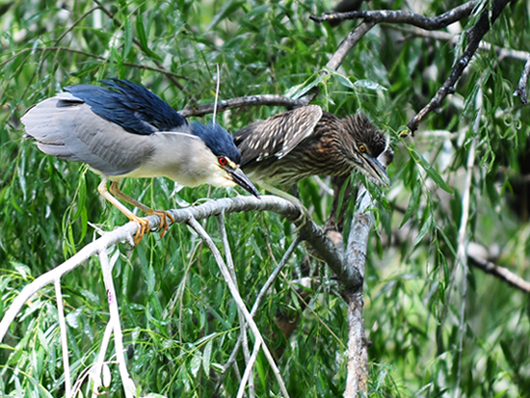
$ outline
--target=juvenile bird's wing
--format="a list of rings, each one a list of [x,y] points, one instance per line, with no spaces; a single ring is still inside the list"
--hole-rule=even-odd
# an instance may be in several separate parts
[[[279,158],[284,157],[303,140],[313,134],[316,125],[321,118],[323,112],[321,107],[317,105],[307,105],[309,106],[300,107],[290,111],[276,115],[265,120],[255,122],[234,133],[234,140],[242,156],[241,165],[243,168],[247,165],[254,162],[259,162],[265,159],[273,156]]]

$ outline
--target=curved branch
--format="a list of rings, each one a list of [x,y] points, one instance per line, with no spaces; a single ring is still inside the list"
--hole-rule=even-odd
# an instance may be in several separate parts
[[[227,110],[232,109],[250,106],[259,106],[263,105],[268,106],[285,106],[288,110],[298,107],[303,106],[308,104],[308,102],[303,100],[295,100],[285,96],[272,94],[262,94],[235,98],[231,99],[218,101],[217,104],[216,112],[223,112]],[[194,116],[203,116],[207,114],[214,113],[214,103],[210,103],[208,104],[193,106],[189,106],[179,111],[180,114],[185,117]]]
[[[357,278],[345,269],[342,255],[325,236],[321,228],[310,220],[303,220],[301,216],[302,210],[290,201],[275,196],[265,195],[259,199],[249,196],[241,196],[208,201],[201,205],[183,209],[174,209],[170,211],[176,222],[181,223],[187,222],[192,217],[197,220],[225,213],[248,211],[272,211],[296,223],[302,238],[310,243],[319,255],[333,270],[341,280],[351,284],[358,284],[359,280],[348,281],[350,277]],[[104,235],[82,249],[75,255],[60,265],[36,278],[33,282],[25,286],[13,301],[11,305],[0,322],[0,342],[2,341],[11,324],[20,311],[22,307],[34,294],[47,285],[53,283],[67,273],[75,269],[92,256],[119,242],[130,240],[137,228],[135,222],[130,222]],[[152,228],[157,228],[160,223],[160,218],[154,215],[146,218]]]
[[[310,16],[313,21],[320,23],[325,21],[336,23],[346,20],[353,19],[362,19],[366,22],[381,23],[381,22],[394,23],[401,23],[408,24],[428,30],[436,30],[441,29],[470,15],[477,1],[470,1],[438,16],[430,18],[422,15],[407,11],[399,10],[354,11],[342,13],[336,13],[326,14],[320,17]]]
[[[402,32],[409,35],[441,41],[448,42],[453,46],[457,43],[460,35],[459,34],[455,35],[447,32],[437,31],[427,31],[420,28],[411,28],[396,26],[391,26],[388,28]],[[501,47],[494,45],[489,42],[480,41],[478,50],[489,52],[493,49],[497,55],[499,62],[507,58],[523,61],[527,61],[530,56],[530,52]]]
[[[465,51],[456,63],[452,71],[447,79],[436,94],[426,106],[411,119],[407,125],[413,136],[419,125],[426,115],[438,107],[447,95],[455,92],[455,85],[477,50],[481,41],[484,36],[490,29],[492,25],[506,6],[512,0],[493,0],[491,8],[487,5],[474,26],[466,32],[469,43]]]
[[[527,294],[530,294],[530,282],[523,279],[506,268],[496,265],[487,258],[485,258],[484,253],[487,253],[487,249],[474,242],[470,242],[467,246],[467,254],[470,264],[480,269],[484,272],[492,275]]]

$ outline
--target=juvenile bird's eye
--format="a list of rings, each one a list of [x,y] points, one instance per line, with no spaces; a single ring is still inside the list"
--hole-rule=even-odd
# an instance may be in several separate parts
[[[366,148],[365,145],[361,144],[358,148],[361,153],[362,153],[366,152]]]
[[[224,157],[220,157],[219,156],[218,161],[221,166],[225,166],[227,163],[227,159]]]

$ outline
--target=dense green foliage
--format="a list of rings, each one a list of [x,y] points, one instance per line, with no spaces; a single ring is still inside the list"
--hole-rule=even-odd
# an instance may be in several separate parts
[[[528,396],[530,389],[530,330],[528,296],[494,277],[457,261],[459,235],[500,252],[497,263],[528,279],[530,238],[528,221],[529,115],[512,95],[525,62],[497,56],[493,50],[477,53],[452,96],[422,123],[415,137],[398,137],[409,119],[431,99],[448,75],[465,41],[456,44],[418,37],[382,25],[372,29],[349,54],[340,70],[322,80],[318,74],[355,22],[348,21],[334,28],[309,21],[308,16],[332,9],[333,3],[317,1],[115,1],[15,1],[0,7],[2,29],[0,63],[0,317],[25,284],[59,264],[97,237],[94,224],[107,231],[127,221],[123,215],[102,200],[95,190],[100,178],[80,165],[45,156],[32,143],[24,140],[20,118],[28,107],[70,85],[116,76],[143,83],[177,109],[214,101],[216,65],[220,65],[221,99],[265,93],[299,96],[316,84],[322,89],[315,102],[341,117],[361,109],[390,135],[396,154],[388,173],[393,183],[386,196],[390,204],[375,211],[379,223],[370,243],[365,291],[365,325],[371,342],[369,396],[426,396],[511,397]],[[152,233],[133,250],[124,243],[112,252],[118,257],[114,272],[129,360],[129,371],[143,394],[156,393],[171,397],[212,397],[220,367],[227,361],[240,330],[237,312],[217,267],[197,235],[183,225],[174,225],[163,239]],[[301,246],[258,312],[257,322],[273,349],[285,349],[278,363],[292,397],[341,397],[346,377],[345,347],[347,336],[346,308],[328,268],[318,263],[319,275],[309,307],[303,311],[292,280],[305,250]],[[52,287],[37,293],[23,309],[0,348],[0,396],[62,396],[64,380],[54,291]],[[241,293],[249,306],[295,236],[292,226],[273,213],[244,213],[227,216],[228,233]],[[93,259],[63,278],[73,373],[76,380],[94,361],[109,313],[98,260]],[[223,197],[236,192],[205,187],[181,189],[166,179],[124,181],[123,191],[159,209],[179,207],[209,197]],[[529,3],[512,1],[485,39],[501,47],[529,51]],[[313,179],[300,182],[301,199],[313,212],[316,223],[323,224],[332,200]],[[221,124],[233,131],[255,120],[284,110],[270,107],[250,107],[217,115]],[[264,357],[259,355],[255,383],[257,397],[279,396],[278,386]],[[275,324],[276,314],[287,309],[300,312],[300,327],[287,342]],[[423,4],[425,14],[436,15],[457,4],[437,0]],[[232,370],[223,383],[223,396],[235,396],[239,383]],[[407,2],[372,1],[369,9],[409,9]],[[110,364],[113,377],[109,396],[123,396],[116,367]],[[219,244],[217,220],[209,219],[203,224]],[[470,207],[463,206],[466,176],[471,172]],[[474,167],[466,167],[470,151],[475,151]],[[462,29],[472,25],[473,17],[462,21]],[[461,225],[462,215],[469,212],[469,223]]]

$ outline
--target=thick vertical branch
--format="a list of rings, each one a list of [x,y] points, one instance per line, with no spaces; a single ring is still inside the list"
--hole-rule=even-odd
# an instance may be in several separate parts
[[[362,314],[364,304],[362,283],[356,287],[344,288],[343,295],[348,307],[348,323],[349,329],[347,354],[348,358],[348,373],[344,398],[357,398],[360,392],[366,393],[367,389],[368,367],[368,351],[369,344],[365,334],[364,322]],[[364,187],[359,191],[360,203],[359,208],[352,221],[352,229],[349,236],[346,253],[346,266],[355,269],[364,280],[368,238],[372,223],[370,215],[365,210],[372,206],[372,199]]]

